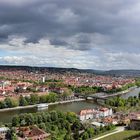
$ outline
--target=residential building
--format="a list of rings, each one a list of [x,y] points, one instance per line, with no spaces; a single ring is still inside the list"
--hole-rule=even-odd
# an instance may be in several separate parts
[[[18,140],[29,140],[27,139],[34,140],[45,140],[50,137],[50,134],[45,132],[46,131],[44,131],[40,129],[36,126],[30,126],[28,127],[23,127],[17,128]]]
[[[135,130],[140,130],[140,119],[134,119],[130,120],[130,129]]]
[[[81,110],[79,114],[79,119],[82,121],[90,119],[94,119],[101,118],[105,117],[110,116],[113,114],[112,109],[106,108],[102,108],[98,110],[93,109],[89,109]]]

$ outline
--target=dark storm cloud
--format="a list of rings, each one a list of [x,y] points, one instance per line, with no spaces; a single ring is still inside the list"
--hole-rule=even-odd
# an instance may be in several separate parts
[[[140,20],[137,16],[139,7],[136,7],[138,0],[116,0],[81,0],[69,0],[71,1],[63,0],[29,0],[31,1],[23,0],[0,0],[0,42],[7,41],[10,35],[15,35],[22,36],[26,38],[25,43],[30,43],[28,42],[37,43],[41,39],[45,37],[49,38],[52,45],[68,47],[73,49],[86,50],[90,49],[93,47],[99,47],[103,44],[109,47],[110,51],[114,49],[118,50],[122,49],[122,46],[135,47],[140,46],[139,35],[140,28],[139,26]],[[117,49],[116,46],[120,46]]]
[[[68,45],[67,42],[64,41],[60,39],[55,38],[55,39],[50,40],[50,42],[52,45],[61,46],[67,46]]]

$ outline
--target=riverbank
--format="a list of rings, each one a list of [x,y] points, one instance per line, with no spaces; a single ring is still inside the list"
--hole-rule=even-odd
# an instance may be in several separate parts
[[[0,109],[0,112],[8,111],[13,110],[26,109],[33,108],[37,106],[35,105],[30,105],[26,106],[21,106],[10,108],[8,108]]]
[[[122,95],[132,91],[136,89],[137,88],[139,87],[135,86],[134,87],[130,87],[129,89],[116,93],[119,95]]]
[[[110,94],[108,93],[103,93],[105,94],[100,96],[103,98],[106,98],[118,96],[120,95],[121,96],[133,91],[138,88],[136,87],[138,86],[133,86],[135,87],[130,87],[129,89],[115,93]]]
[[[10,108],[8,108],[0,109],[0,112],[9,111],[15,110],[26,109],[33,108],[37,107],[38,104],[35,104],[35,105],[21,106]],[[60,101],[52,103],[48,103],[48,106],[53,105],[62,104],[74,102],[83,101],[86,99],[82,99],[78,98],[80,99],[76,99],[64,101]]]
[[[47,104],[50,105],[63,104],[68,103],[81,101],[85,101],[86,99],[79,98],[77,99],[69,100],[65,101],[61,101],[52,103]]]

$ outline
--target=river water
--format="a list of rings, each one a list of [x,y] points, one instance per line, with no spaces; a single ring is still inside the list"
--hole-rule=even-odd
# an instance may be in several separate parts
[[[82,109],[95,108],[100,106],[100,105],[92,101],[88,101],[90,100],[86,101],[82,101],[69,103],[63,104],[53,105],[49,106],[49,108],[45,110],[42,111],[45,111],[57,110],[66,111],[71,111],[77,113]],[[24,109],[12,110],[8,111],[0,112],[0,122],[5,122],[3,123],[11,122],[12,117],[15,115],[23,113],[34,113],[38,111],[37,108],[27,108],[29,109]],[[134,90],[123,95],[121,96],[124,98],[128,98],[130,96],[138,96],[139,91],[140,93],[140,88],[138,88],[134,89]]]

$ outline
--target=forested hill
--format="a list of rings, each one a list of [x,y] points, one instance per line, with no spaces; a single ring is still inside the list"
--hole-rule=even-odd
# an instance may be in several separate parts
[[[129,70],[125,69],[119,70],[110,70],[106,71],[102,70],[84,69],[70,68],[66,68],[50,67],[42,67],[26,66],[14,66],[4,65],[0,65],[0,70],[7,70],[12,69],[31,71],[46,71],[46,70],[53,73],[54,72],[62,73],[65,72],[83,73],[92,73],[98,75],[104,75],[119,76],[127,76],[140,77],[140,70]]]

